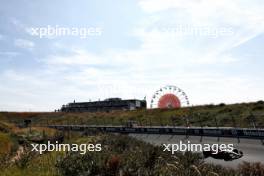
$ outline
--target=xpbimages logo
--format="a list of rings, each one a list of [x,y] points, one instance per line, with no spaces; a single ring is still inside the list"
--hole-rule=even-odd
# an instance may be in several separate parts
[[[32,152],[34,151],[40,153],[38,154],[43,154],[43,152],[48,151],[67,151],[80,152],[80,154],[84,154],[88,151],[91,152],[98,152],[102,150],[101,144],[59,144],[57,140],[55,143],[56,144],[54,144],[49,141],[48,140],[47,144],[31,144],[32,148],[31,150]]]
[[[211,151],[215,154],[220,151],[232,151],[234,148],[233,144],[198,144],[190,143],[190,141],[187,141],[187,143],[183,143],[181,140],[179,143],[175,144],[163,144],[164,149],[163,150],[163,151],[167,151],[172,153],[173,154],[178,151],[180,152],[184,152],[188,151],[192,152],[196,152]]]
[[[52,38],[64,36],[77,36],[83,39],[93,36],[101,36],[103,32],[103,29],[100,27],[63,27],[58,25],[52,26],[49,25],[41,27],[36,27],[28,28],[27,30],[30,35],[39,37],[40,38]]]

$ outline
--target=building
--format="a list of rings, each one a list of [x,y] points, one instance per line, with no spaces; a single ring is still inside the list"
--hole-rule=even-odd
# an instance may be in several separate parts
[[[62,112],[107,112],[115,110],[132,110],[144,108],[145,110],[146,106],[146,101],[144,100],[131,99],[127,100],[123,100],[120,98],[110,98],[102,101],[84,102],[76,102],[70,103],[66,105],[63,105],[61,109]]]

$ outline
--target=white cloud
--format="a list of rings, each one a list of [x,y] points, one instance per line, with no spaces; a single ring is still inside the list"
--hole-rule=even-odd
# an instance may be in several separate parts
[[[237,74],[232,70],[224,69],[241,63],[240,58],[231,54],[232,49],[243,44],[262,33],[264,28],[263,23],[264,15],[262,11],[264,7],[262,1],[258,3],[242,1],[214,0],[139,0],[139,4],[145,13],[132,30],[130,34],[142,43],[134,49],[125,48],[121,49],[113,48],[105,48],[99,54],[79,46],[71,47],[62,41],[53,44],[53,51],[45,56],[37,56],[41,69],[34,72],[21,73],[11,70],[0,76],[5,85],[0,85],[1,95],[7,100],[12,94],[15,101],[18,96],[21,108],[30,107],[37,110],[44,104],[49,110],[74,99],[78,101],[84,101],[117,96],[124,98],[143,98],[146,94],[149,98],[159,87],[168,84],[177,85],[185,91],[190,98],[192,104],[227,103],[264,99],[262,90],[264,86],[258,74],[254,78],[247,76],[247,71]],[[174,27],[180,24],[194,26],[207,26],[217,29],[224,27],[232,28],[233,35],[213,37],[208,35],[173,36],[173,30],[171,33],[160,29]],[[31,49],[35,47],[34,42],[18,38],[15,42],[16,47]],[[21,28],[26,27],[18,21],[14,19],[13,24]],[[12,55],[12,53],[2,53],[2,55]],[[63,55],[60,51],[66,51]]]
[[[33,42],[29,40],[21,39],[17,39],[14,41],[14,45],[17,47],[25,49],[32,50],[35,46],[34,42]]]
[[[94,54],[89,53],[83,50],[75,50],[74,49],[73,54],[65,56],[57,55],[52,55],[47,58],[46,57],[43,61],[51,65],[67,65],[71,66],[78,65],[96,65],[103,64],[103,58]]]
[[[12,17],[9,19],[11,23],[15,28],[16,30],[27,33],[28,35],[29,33],[29,31],[27,25],[22,22],[18,19],[13,17]]]
[[[20,81],[25,81],[25,76],[23,76],[20,74],[19,74],[13,70],[6,70],[3,74],[3,76],[11,80]]]
[[[14,57],[20,54],[21,53],[10,51],[1,51],[0,54],[0,56],[9,57]]]
[[[259,20],[263,19],[262,10],[264,5],[262,1],[257,0],[247,1],[235,0],[231,1],[225,0],[220,1],[216,0],[191,0],[187,1],[181,0],[139,0],[139,5],[144,11],[148,13],[152,13],[166,11],[172,9],[180,12],[178,13],[187,12],[185,13],[192,16],[185,17],[188,19],[192,19],[193,21],[200,20],[210,20],[218,18],[218,21],[224,19],[230,22],[238,24],[243,21],[251,21],[251,23],[260,22]],[[237,17],[244,17],[246,18],[236,18]]]
[[[194,26],[197,25],[217,27],[230,27],[234,30],[235,34],[228,39],[227,43],[229,47],[236,46],[239,44],[242,44],[247,41],[259,34],[264,33],[264,23],[263,25],[264,16],[263,11],[264,7],[264,3],[261,1],[242,1],[236,0],[232,1],[224,0],[220,1],[216,0],[195,0],[185,1],[181,0],[177,1],[171,0],[139,0],[139,5],[145,12],[150,13],[150,19],[154,18],[151,16],[158,16],[160,20],[156,20],[155,23],[160,24],[164,27],[177,24],[185,24]],[[144,24],[146,29],[151,24]],[[166,14],[169,12],[169,15]]]

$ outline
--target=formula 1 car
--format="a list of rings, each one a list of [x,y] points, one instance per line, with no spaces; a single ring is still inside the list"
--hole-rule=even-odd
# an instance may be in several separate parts
[[[219,150],[216,152],[212,150],[208,151],[203,151],[204,158],[213,157],[211,158],[217,159],[221,159],[225,161],[230,161],[241,158],[243,156],[243,152],[235,148],[232,150]]]

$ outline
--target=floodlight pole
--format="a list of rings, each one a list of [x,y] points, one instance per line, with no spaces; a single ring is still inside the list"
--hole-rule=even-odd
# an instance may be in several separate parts
[[[251,111],[249,117],[249,118],[251,121],[254,129],[256,129],[259,137],[262,144],[263,146],[264,144],[264,142],[262,138],[261,139],[261,134],[260,134],[258,126],[256,125],[256,121],[255,117]]]
[[[239,143],[240,143],[240,139],[238,134],[237,131],[237,127],[233,114],[231,114],[231,118],[232,118],[233,125],[235,129],[238,142]]]
[[[216,117],[214,117],[215,124],[218,130],[218,132],[220,132],[219,128]],[[220,139],[220,136],[218,134],[218,138],[217,140],[219,143]]]
[[[200,142],[202,142],[203,136],[203,125],[201,120],[200,113],[197,113],[200,125],[201,129],[201,133]]]
[[[187,118],[186,115],[184,117],[186,124],[185,134],[186,132],[185,136],[186,134],[186,139],[190,138],[189,137],[189,133],[188,126],[189,123]]]

